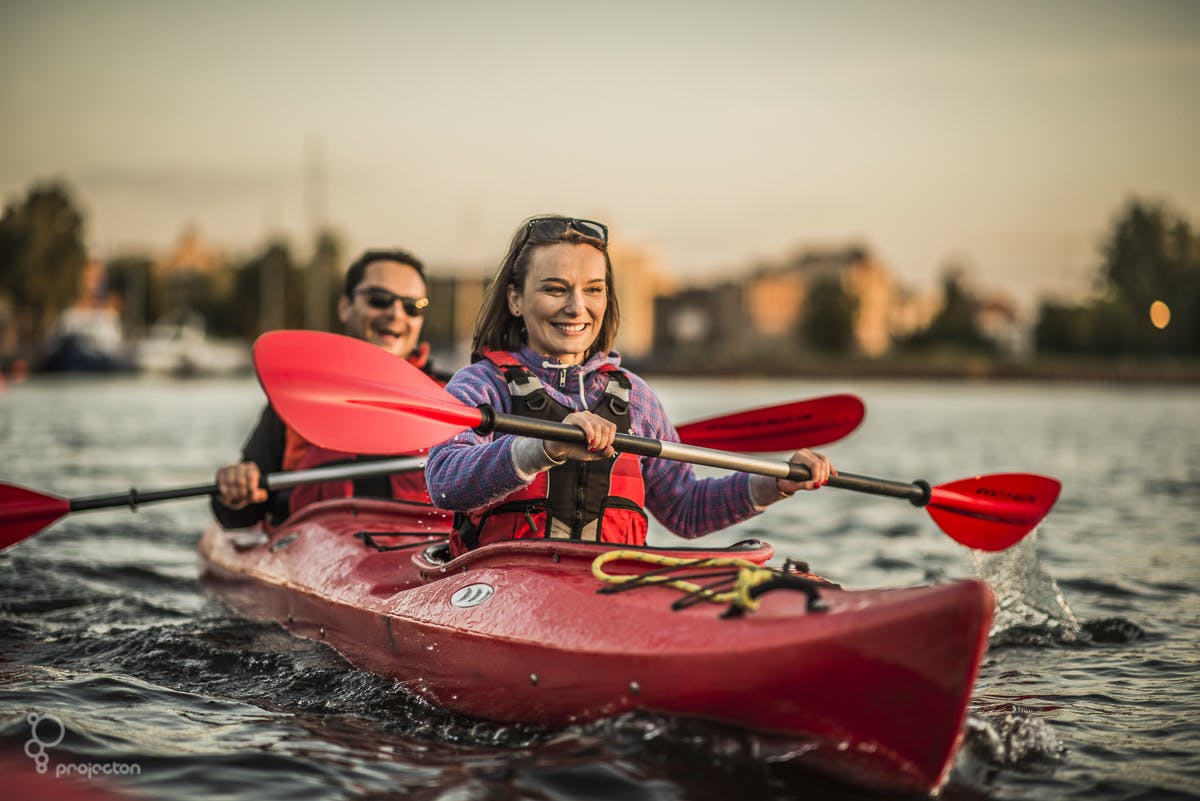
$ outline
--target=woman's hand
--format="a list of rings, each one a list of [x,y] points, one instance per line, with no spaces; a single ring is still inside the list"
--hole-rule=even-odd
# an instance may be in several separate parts
[[[589,461],[610,458],[615,454],[612,444],[617,433],[616,424],[589,411],[579,411],[569,414],[562,422],[581,428],[587,436],[587,445],[560,442],[551,440],[543,440],[543,447],[548,456],[557,461],[568,459],[582,461]]]
[[[241,509],[251,504],[265,502],[268,498],[268,492],[260,486],[261,473],[257,464],[248,461],[221,468],[216,475],[216,481],[218,488],[218,498],[222,504],[231,509]]]
[[[815,490],[827,483],[831,476],[836,476],[837,472],[832,466],[828,458],[808,449],[802,449],[795,452],[787,461],[808,467],[811,473],[811,479],[804,482],[797,482],[784,479],[777,479],[777,487],[784,496],[789,496],[800,490]]]

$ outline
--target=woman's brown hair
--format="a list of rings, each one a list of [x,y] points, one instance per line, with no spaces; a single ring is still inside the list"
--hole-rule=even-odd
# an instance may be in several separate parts
[[[572,220],[558,215],[540,215],[526,219],[514,232],[507,252],[491,282],[485,290],[482,304],[476,318],[472,342],[472,362],[482,359],[484,350],[517,351],[526,341],[526,333],[523,320],[509,311],[507,292],[510,286],[523,291],[532,255],[537,249],[560,243],[589,245],[600,251],[605,259],[606,308],[597,336],[584,355],[585,361],[596,353],[609,351],[613,348],[619,323],[619,310],[614,283],[613,269],[605,240],[583,233],[573,226],[566,226],[561,234],[547,238],[536,233],[535,221],[546,219]]]

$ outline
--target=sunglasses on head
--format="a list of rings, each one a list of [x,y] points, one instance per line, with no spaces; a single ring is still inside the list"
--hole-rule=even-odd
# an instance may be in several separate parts
[[[539,238],[550,239],[557,239],[572,228],[584,236],[597,239],[604,243],[608,242],[608,229],[606,225],[595,221],[561,217],[543,217],[529,220],[527,230],[527,237],[535,235]]]
[[[412,317],[420,317],[429,303],[428,298],[420,298],[398,295],[380,287],[361,287],[355,291],[355,294],[364,296],[366,303],[374,309],[383,310],[390,309],[396,301],[400,301],[406,314]]]

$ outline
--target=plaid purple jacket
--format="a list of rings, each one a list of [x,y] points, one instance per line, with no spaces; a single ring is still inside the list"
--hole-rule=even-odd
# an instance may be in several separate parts
[[[758,513],[751,500],[748,474],[736,473],[719,478],[697,478],[690,464],[658,458],[639,457],[648,511],[669,530],[682,537],[693,538],[733,525]],[[430,450],[426,468],[427,485],[433,502],[441,508],[466,511],[493,504],[526,484],[517,473],[511,455],[512,435],[482,435],[469,430]],[[525,347],[514,356],[540,379],[553,399],[574,411],[590,408],[601,398],[608,379],[598,368],[604,364],[620,365],[618,353],[598,354],[582,365],[562,369],[544,366],[546,358]],[[492,362],[483,359],[458,371],[445,389],[470,407],[486,404],[501,412],[512,412],[511,399],[501,372]],[[641,377],[625,371],[632,383],[630,405],[633,435],[678,442],[680,437],[667,418],[658,398]]]

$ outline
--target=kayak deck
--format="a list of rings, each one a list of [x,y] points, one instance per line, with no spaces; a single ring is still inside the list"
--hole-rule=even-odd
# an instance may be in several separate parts
[[[933,587],[856,591],[821,586],[812,605],[808,593],[781,589],[761,594],[757,611],[727,616],[728,604],[699,603],[675,610],[680,590],[652,584],[610,594],[592,573],[592,560],[612,547],[564,540],[528,540],[491,545],[446,561],[447,512],[383,501],[353,499],[316,503],[274,530],[252,538],[210,527],[199,544],[205,575],[241,614],[280,622],[299,635],[327,642],[360,668],[391,677],[435,705],[481,719],[560,726],[640,709],[731,724],[753,732],[795,741],[798,760],[857,784],[926,793],[941,786],[960,741],[969,697],[986,645],[993,601],[986,584],[968,580]],[[734,556],[761,565],[773,556],[771,545],[751,540],[728,549],[650,548],[630,550],[689,558]],[[656,570],[658,565],[623,561],[610,572],[635,573]]]

